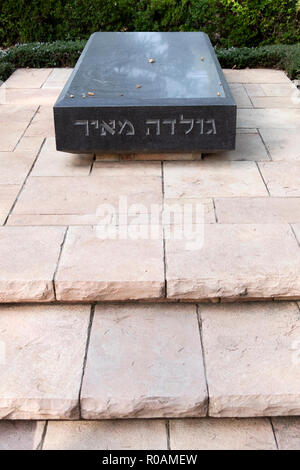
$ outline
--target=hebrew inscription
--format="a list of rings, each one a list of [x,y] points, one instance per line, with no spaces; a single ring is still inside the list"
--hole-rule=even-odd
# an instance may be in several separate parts
[[[216,135],[217,133],[216,124],[214,119],[187,118],[182,113],[178,119],[146,119],[145,126],[144,135],[149,136],[159,136],[163,134],[173,136],[179,134],[190,135],[188,134],[209,135]],[[102,120],[78,120],[74,121],[74,126],[81,126],[86,137],[89,137],[93,129],[99,132],[100,137],[120,135],[131,136],[136,135],[136,130],[134,124],[128,119],[122,120],[110,120],[106,121]]]

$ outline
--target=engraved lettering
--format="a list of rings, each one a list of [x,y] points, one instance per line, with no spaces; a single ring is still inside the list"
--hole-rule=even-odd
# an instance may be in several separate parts
[[[135,135],[135,130],[133,125],[129,120],[125,119],[123,123],[120,121],[118,121],[119,127],[120,125],[119,135],[121,135],[124,129],[128,126],[128,130],[127,130],[125,135]]]
[[[116,122],[115,120],[110,120],[108,125],[105,121],[102,121],[100,127],[101,125],[101,134],[102,136],[106,136],[108,131],[111,135],[114,135],[116,131],[115,130],[115,126]]]
[[[175,129],[176,119],[164,119],[162,122],[162,124],[168,125],[169,123],[171,126],[171,135],[174,135],[175,133]]]
[[[156,135],[160,135],[160,120],[158,119],[155,120],[151,119],[147,119],[146,122],[147,126],[152,125],[156,125]],[[146,135],[150,135],[150,129],[151,128],[147,127]]]
[[[216,133],[216,129],[215,120],[213,119],[209,120],[206,120],[205,123],[207,124],[211,124],[211,128],[208,130],[207,130],[206,134],[208,135],[212,134],[215,135]]]
[[[87,120],[78,120],[74,122],[74,125],[79,126],[85,126],[85,136],[89,136],[89,121]]]
[[[197,119],[196,122],[196,124],[200,124],[200,135],[203,135],[204,131],[204,120],[202,119]]]
[[[194,126],[194,119],[185,119],[184,120],[183,115],[180,115],[180,124],[186,124],[191,126],[185,131],[186,136],[188,134],[189,134],[192,130]],[[196,122],[198,122],[197,120]]]

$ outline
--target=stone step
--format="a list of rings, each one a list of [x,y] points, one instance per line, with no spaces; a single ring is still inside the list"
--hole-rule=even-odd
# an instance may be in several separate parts
[[[141,303],[113,303],[63,305],[53,304],[25,305],[0,305],[0,417],[5,420],[59,420],[135,418],[168,418],[293,416],[300,415],[300,346],[299,342],[300,320],[299,305],[295,302],[271,302],[223,304]]]
[[[0,450],[154,450],[288,450],[300,450],[300,417],[284,417],[283,418],[221,419],[206,418],[194,419],[153,420],[142,420],[66,421],[0,421]]]
[[[0,226],[0,303],[25,302],[85,302],[142,300],[197,301],[226,301],[282,299],[300,299],[300,249],[296,239],[300,240],[300,224],[276,223],[250,223],[245,224],[207,223],[190,226],[190,240],[183,235],[186,227],[180,224],[163,225],[135,224],[116,225],[110,233],[102,225],[62,227],[58,217],[56,226]],[[215,204],[220,211],[220,220],[230,220],[233,210],[243,223],[245,212],[254,218],[258,216],[257,210],[265,211],[266,205],[273,216],[276,210],[278,219],[286,215],[286,201],[281,199],[274,210],[273,203],[251,200],[249,210],[244,204],[234,201],[216,200]],[[28,201],[34,201],[34,192],[30,192],[30,182],[27,188],[29,192],[27,202],[23,198],[24,212]],[[74,183],[67,177],[67,183],[62,176],[60,184],[64,190]],[[45,182],[38,177],[36,183],[42,193]],[[299,204],[298,199],[288,206],[290,211]],[[74,220],[81,216],[75,215],[69,217]],[[28,214],[21,217],[29,218]]]

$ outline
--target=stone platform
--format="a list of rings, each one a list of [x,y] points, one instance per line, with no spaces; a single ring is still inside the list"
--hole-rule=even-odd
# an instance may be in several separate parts
[[[200,156],[188,152],[180,155],[180,162],[177,154],[92,154],[80,155],[55,151],[52,106],[71,71],[66,69],[20,69],[13,74],[0,89],[5,103],[0,105],[0,119],[3,124],[0,133],[0,302],[81,302],[141,300],[164,301],[234,301],[260,299],[300,299],[300,142],[299,138],[300,118],[299,92],[283,72],[271,70],[224,70],[238,107],[237,150]],[[102,239],[99,235],[103,221],[101,210],[106,203],[114,207],[120,226],[150,229],[152,205],[160,214],[176,203],[178,214],[186,204],[199,205],[203,208],[203,217],[195,226],[203,238],[201,249],[190,249],[186,241],[166,236],[167,231],[181,222],[158,219],[156,236]],[[129,208],[136,207],[138,218],[131,217]],[[127,206],[120,204],[120,197],[126,198]]]
[[[272,420],[264,419],[222,419],[140,420],[100,421],[80,421],[68,422],[64,421],[48,422],[43,421],[37,422],[28,421],[0,422],[0,450],[154,450],[277,450],[300,450],[300,418],[273,418]]]

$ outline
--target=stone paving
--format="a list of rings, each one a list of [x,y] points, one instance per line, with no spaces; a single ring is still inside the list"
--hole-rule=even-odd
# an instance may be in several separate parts
[[[91,302],[103,300],[110,301],[145,300],[224,301],[264,299],[300,299],[300,184],[300,93],[283,72],[274,70],[224,70],[238,106],[237,150],[202,156],[198,154],[108,155],[79,155],[57,152],[55,146],[52,106],[72,69],[18,69],[1,88],[0,121],[0,302],[84,301]],[[204,207],[203,219],[192,223],[202,236],[198,249],[188,247],[185,239],[166,237],[166,228],[172,232],[180,222],[157,219],[157,237],[136,236],[136,232],[150,225],[149,214],[154,206],[162,217],[175,203],[178,216],[187,205]],[[112,204],[118,217],[115,227],[136,225],[135,237],[129,234],[102,239],[99,235],[99,225],[103,224],[102,208]],[[135,206],[138,217],[121,220]],[[120,207],[120,197],[126,198],[127,208]]]
[[[300,416],[300,374],[299,361],[300,305],[295,301],[215,304],[154,303],[103,303],[95,305],[77,304],[4,305],[0,306],[0,419],[87,419],[213,417]]]
[[[210,419],[153,420],[79,421],[54,421],[50,422],[42,421],[0,421],[0,450],[147,450],[281,450],[300,450],[300,418],[244,419]]]

